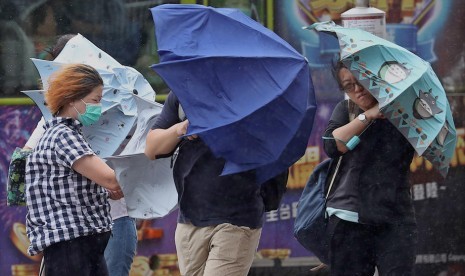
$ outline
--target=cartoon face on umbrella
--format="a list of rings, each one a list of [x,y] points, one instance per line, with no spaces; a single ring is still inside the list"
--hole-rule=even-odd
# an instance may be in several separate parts
[[[430,118],[439,113],[443,112],[436,104],[438,97],[438,96],[434,97],[430,89],[427,93],[421,90],[419,90],[419,96],[415,99],[413,107],[413,116],[417,119],[426,119]]]
[[[410,70],[405,67],[405,65],[401,64],[396,61],[386,61],[381,67],[378,73],[378,76],[387,83],[394,84],[406,79],[410,73]]]
[[[441,130],[436,138],[436,142],[441,146],[443,146],[445,141],[446,141],[447,137],[451,131],[450,128],[449,124],[447,121],[446,123]]]

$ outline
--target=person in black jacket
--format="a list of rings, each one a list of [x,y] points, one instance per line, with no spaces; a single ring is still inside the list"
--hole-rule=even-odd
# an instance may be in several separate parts
[[[336,106],[324,134],[324,149],[328,156],[333,158],[344,155],[327,203],[327,212],[329,216],[330,267],[332,275],[373,275],[376,267],[380,275],[413,275],[417,232],[409,181],[409,169],[414,153],[414,149],[399,131],[383,115],[379,108],[379,102],[357,80],[340,61],[334,68],[335,76],[341,89],[345,92],[349,99],[341,102]],[[354,146],[350,144],[359,136],[360,142]],[[353,114],[351,119],[349,114]]]
[[[162,111],[147,137],[145,153],[150,159],[161,158],[171,155],[175,149],[179,148],[173,170],[174,180],[178,194],[179,215],[175,235],[175,241],[181,275],[247,275],[250,268],[260,239],[265,211],[275,208],[274,204],[278,203],[284,191],[279,191],[279,186],[273,185],[263,187],[268,181],[261,185],[257,182],[254,170],[228,175],[220,176],[226,160],[214,156],[212,152],[199,136],[195,135],[183,138],[186,133],[189,122],[188,118],[184,120],[182,109],[177,98],[174,93],[170,91]],[[287,181],[287,173],[282,173],[270,181],[282,182],[284,186]]]

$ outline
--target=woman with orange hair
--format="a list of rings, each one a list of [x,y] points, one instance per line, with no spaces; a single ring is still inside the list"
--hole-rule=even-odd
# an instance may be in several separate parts
[[[83,125],[89,125],[97,122],[101,114],[101,104],[103,81],[95,69],[85,64],[70,64],[61,69],[51,77],[46,95],[47,106],[55,117],[45,123],[45,132],[28,158],[26,168],[26,195],[28,212],[26,218],[27,234],[31,243],[28,249],[28,254],[35,255],[42,251],[44,255],[45,274],[49,276],[58,275],[109,275],[104,256],[104,251],[111,233],[111,219],[108,199],[109,193],[112,198],[121,198],[122,194],[114,172],[109,166],[96,155],[82,134],[81,129]]]

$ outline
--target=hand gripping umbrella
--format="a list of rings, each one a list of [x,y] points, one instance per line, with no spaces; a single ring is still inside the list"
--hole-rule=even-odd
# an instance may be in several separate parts
[[[215,155],[227,160],[222,174],[227,174],[256,169],[259,182],[265,181],[290,166],[304,154],[312,127],[316,106],[307,60],[281,38],[238,10],[207,7],[199,5],[168,5],[156,6],[151,9],[154,21],[160,62],[152,67],[165,81],[178,98],[189,120],[189,126],[187,135],[196,134],[206,143]]]
[[[365,88],[378,100],[380,108],[383,113],[410,142],[418,154],[425,156],[444,177],[447,175],[449,164],[454,152],[456,143],[456,132],[449,104],[444,90],[441,84],[429,63],[407,50],[393,43],[378,37],[360,29],[340,27],[332,22],[316,23],[307,28],[337,36],[340,46],[341,60]]]

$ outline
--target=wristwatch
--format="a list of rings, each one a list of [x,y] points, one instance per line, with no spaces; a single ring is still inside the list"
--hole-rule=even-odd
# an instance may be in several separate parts
[[[358,121],[359,119],[362,123],[367,124],[368,124],[368,120],[365,114],[363,113],[358,115]]]

